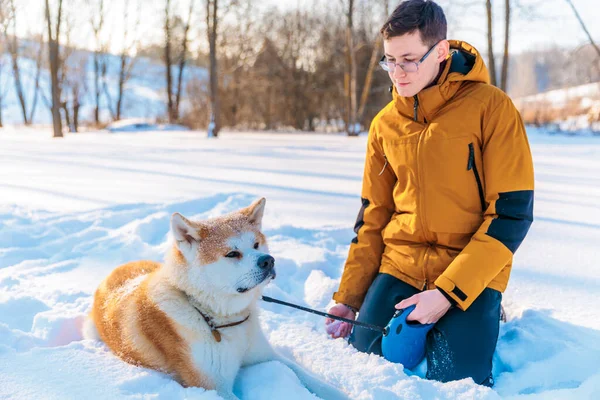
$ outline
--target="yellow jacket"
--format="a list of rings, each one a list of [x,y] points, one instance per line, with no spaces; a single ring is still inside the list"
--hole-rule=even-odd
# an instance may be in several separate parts
[[[366,293],[378,272],[390,274],[418,289],[440,288],[465,311],[486,287],[503,292],[508,282],[514,253],[524,238],[533,220],[533,193],[534,181],[532,160],[525,129],[519,114],[506,94],[490,84],[488,72],[481,57],[473,47],[464,42],[450,41],[452,52],[436,85],[426,88],[413,98],[399,97],[394,89],[393,99],[374,119],[369,132],[362,191],[362,205],[355,227],[357,237],[353,239],[338,291],[332,296],[337,302],[360,308]]]

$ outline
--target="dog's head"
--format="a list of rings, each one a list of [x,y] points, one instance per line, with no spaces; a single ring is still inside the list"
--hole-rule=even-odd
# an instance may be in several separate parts
[[[193,222],[176,212],[171,219],[171,230],[175,241],[172,257],[175,265],[176,280],[190,291],[196,293],[201,292],[212,297],[242,295],[261,290],[275,275],[274,259],[268,253],[268,248],[265,236],[261,232],[261,226],[266,200],[263,198],[256,201],[248,207],[221,217],[203,221]]]

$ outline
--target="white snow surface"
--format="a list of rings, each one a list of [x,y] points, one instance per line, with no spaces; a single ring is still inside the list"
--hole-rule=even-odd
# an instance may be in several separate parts
[[[360,191],[366,141],[364,136],[264,133],[224,133],[219,139],[207,139],[205,132],[85,133],[52,140],[49,130],[21,129],[0,130],[0,399],[219,399],[215,391],[182,387],[165,374],[127,364],[112,354],[102,342],[82,339],[81,329],[97,285],[116,266],[135,259],[161,260],[170,242],[169,219],[173,211],[197,219],[214,217],[248,205],[260,195],[268,198],[263,226],[279,273],[265,294],[325,311],[339,282],[360,203]],[[535,220],[528,236],[516,255],[511,280],[503,301],[509,320],[502,325],[494,363],[496,384],[493,390],[479,386],[469,379],[444,384],[423,379],[425,364],[410,372],[377,356],[359,353],[344,340],[327,338],[323,318],[273,304],[262,304],[261,323],[273,347],[356,399],[600,399],[600,169],[600,138],[553,136],[531,129],[529,133],[536,174]],[[241,369],[234,392],[243,399],[314,399],[286,366],[273,362]]]

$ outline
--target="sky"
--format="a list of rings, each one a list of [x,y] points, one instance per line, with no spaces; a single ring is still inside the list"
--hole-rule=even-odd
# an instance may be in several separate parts
[[[518,53],[534,49],[556,46],[575,47],[589,42],[566,0],[511,0],[515,6],[511,42],[511,52]],[[487,45],[484,0],[439,0],[447,15],[449,23],[449,38],[464,40],[484,51]],[[161,41],[162,32],[163,2],[155,1],[129,0],[130,11],[128,25],[132,28],[139,17],[140,22],[137,34],[144,44]],[[76,46],[91,48],[93,44],[93,38],[89,24],[90,13],[85,5],[89,0],[64,0],[69,6],[70,11],[76,10],[73,20],[74,31],[71,40]],[[44,29],[42,0],[17,0],[18,5],[21,9],[18,32],[21,36]],[[119,52],[123,42],[122,37],[124,8],[125,0],[113,0],[107,20],[107,26],[110,30],[112,52]],[[600,43],[600,24],[595,23],[600,16],[598,8],[598,0],[572,0],[595,40]],[[285,0],[256,0],[256,6],[263,10],[273,6],[284,10],[299,7],[313,7],[313,1]],[[197,0],[192,34],[201,37],[196,46],[202,46],[206,39],[202,28],[204,24],[204,0]],[[496,22],[494,29],[496,36],[495,47],[497,52],[502,48],[503,26],[503,1],[493,1]],[[175,6],[182,10],[186,9],[189,0],[172,0]],[[476,4],[465,8],[464,3]]]

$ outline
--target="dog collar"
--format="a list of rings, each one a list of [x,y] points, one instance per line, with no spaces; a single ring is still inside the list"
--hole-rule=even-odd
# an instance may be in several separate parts
[[[250,315],[243,319],[243,320],[227,324],[215,326],[213,319],[205,314],[197,307],[191,302],[190,303],[202,317],[209,327],[211,331],[212,335],[216,342],[221,342],[221,335],[218,329],[229,327],[237,326],[243,323],[249,319]]]

